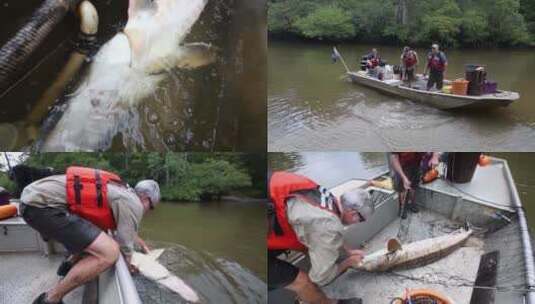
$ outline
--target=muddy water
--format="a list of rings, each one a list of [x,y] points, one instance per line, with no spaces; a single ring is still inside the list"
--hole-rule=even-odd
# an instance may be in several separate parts
[[[532,71],[535,67],[535,52],[528,50],[479,49],[475,50],[447,50],[449,65],[446,77],[450,79],[462,77],[465,63],[475,63],[487,65],[488,78],[497,81],[499,88],[519,92],[522,98],[509,107],[482,111],[443,111],[406,100],[382,94],[370,89],[349,83],[344,78],[344,67],[340,64],[333,64],[330,60],[331,46],[324,44],[270,41],[268,53],[268,124],[269,128],[268,143],[269,151],[332,150],[385,151],[394,150],[461,150],[527,151],[535,149],[535,105],[532,101],[535,91]],[[351,69],[357,69],[357,57],[368,52],[372,46],[344,44],[338,47]],[[393,47],[378,47],[382,57],[392,64],[399,64],[400,49]],[[427,51],[419,48],[418,53],[422,60]],[[424,72],[421,64],[419,72]]]
[[[167,79],[155,91],[154,95],[141,101],[139,105],[129,110],[128,131],[117,134],[111,139],[111,145],[95,148],[103,150],[111,149],[116,151],[137,149],[164,150],[265,150],[266,135],[266,97],[265,78],[266,72],[265,1],[234,0],[230,1],[211,0],[185,41],[210,43],[218,49],[216,64],[191,71],[176,70],[169,74]],[[30,71],[20,83],[7,92],[0,92],[0,133],[4,139],[0,141],[0,146],[6,150],[18,150],[31,145],[36,138],[45,138],[63,112],[71,94],[76,90],[91,63],[90,57],[82,66],[79,72],[71,78],[68,87],[54,100],[41,100],[56,79],[76,49],[78,22],[70,14],[52,34],[29,61],[25,69]],[[126,21],[127,1],[93,0],[99,13],[100,21],[97,48],[122,29]],[[26,20],[41,1],[24,1],[0,0],[0,13],[2,28],[0,32],[0,44],[4,43]],[[36,113],[35,108],[43,109]]]
[[[255,202],[240,203],[234,202],[206,202],[204,203],[163,203],[144,218],[141,227],[141,237],[149,242],[153,248],[167,248],[159,261],[187,283],[198,292],[204,303],[266,303],[266,262],[265,225],[262,225],[265,215],[265,208],[263,204]],[[137,276],[136,283],[145,303],[181,303],[177,296],[157,287],[152,283]]]
[[[269,158],[269,162],[271,170],[290,170],[308,176],[319,183],[329,187],[335,186],[346,180],[353,178],[368,179],[382,172],[387,169],[385,153],[369,153],[335,152],[322,153],[318,152],[305,152],[301,153],[270,153]],[[496,153],[495,156],[506,159],[511,170],[519,194],[527,214],[529,224],[532,230],[535,231],[535,206],[532,201],[535,201],[535,153]]]

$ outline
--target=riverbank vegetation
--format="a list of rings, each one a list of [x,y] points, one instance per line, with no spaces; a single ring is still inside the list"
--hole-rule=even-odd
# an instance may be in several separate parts
[[[227,194],[259,198],[265,198],[265,174],[265,154],[226,153],[76,153],[42,153],[38,154],[24,154],[20,156],[22,164],[39,167],[51,167],[60,172],[64,172],[69,165],[78,165],[99,168],[117,173],[127,182],[131,185],[142,179],[154,179],[159,182],[163,200],[174,201],[196,201],[218,199]],[[0,176],[0,186],[6,185],[11,188],[3,172]]]
[[[299,37],[315,40],[348,41],[354,40],[373,43],[422,45],[427,46],[434,42],[450,47],[466,46],[470,47],[493,46],[507,47],[516,46],[535,46],[535,1],[531,0],[387,0],[383,1],[367,0],[268,0],[268,27],[270,34],[281,37]]]

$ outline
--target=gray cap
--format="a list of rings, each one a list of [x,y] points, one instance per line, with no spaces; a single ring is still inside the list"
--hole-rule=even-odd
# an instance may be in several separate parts
[[[139,194],[143,194],[147,195],[150,199],[153,205],[155,205],[159,203],[160,199],[160,190],[159,186],[157,182],[153,180],[142,180],[137,183],[135,187],[135,191]]]
[[[375,207],[371,199],[369,194],[367,190],[361,189],[357,189],[344,193],[341,197],[341,202],[344,208],[348,209],[352,209],[358,211],[365,219],[369,219],[374,212],[375,211]]]

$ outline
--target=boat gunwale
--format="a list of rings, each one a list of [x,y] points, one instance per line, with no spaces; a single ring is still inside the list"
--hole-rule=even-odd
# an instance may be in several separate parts
[[[451,98],[460,101],[466,100],[464,101],[482,102],[489,101],[503,103],[503,107],[519,99],[520,95],[518,92],[502,90],[498,90],[499,93],[509,94],[513,96],[512,98],[507,98],[494,96],[489,94],[477,96],[469,95],[458,95],[445,93],[437,91],[428,91],[405,87],[401,85],[391,85],[385,82],[375,78],[366,75],[362,75],[357,72],[345,72],[350,76],[371,81],[378,84],[385,88],[393,88],[423,95],[434,96],[438,96],[447,98]],[[363,84],[363,82],[358,82]]]

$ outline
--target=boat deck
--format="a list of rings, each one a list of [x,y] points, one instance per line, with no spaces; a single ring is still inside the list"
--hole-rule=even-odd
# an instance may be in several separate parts
[[[402,270],[395,270],[388,272],[373,273],[353,270],[348,271],[324,288],[325,292],[334,298],[342,299],[352,297],[359,297],[363,299],[363,303],[389,303],[394,297],[401,296],[406,288],[431,288],[449,296],[458,304],[465,304],[469,303],[472,287],[447,286],[475,281],[478,269],[478,262],[480,257],[484,252],[484,242],[477,238],[472,237],[468,243],[447,256],[425,266]],[[416,214],[410,214],[406,221],[394,220],[364,246],[364,250],[371,253],[384,248],[388,240],[397,236],[405,243],[431,238],[447,234],[458,229],[460,225],[436,213],[426,210]]]
[[[26,252],[22,253],[4,253],[0,254],[1,265],[0,272],[0,304],[17,303],[31,303],[38,295],[54,286],[59,280],[56,271],[63,259],[62,255],[55,255],[45,256],[44,254],[33,252]],[[84,290],[84,287],[79,287],[64,298],[65,303],[75,304],[82,303]]]

